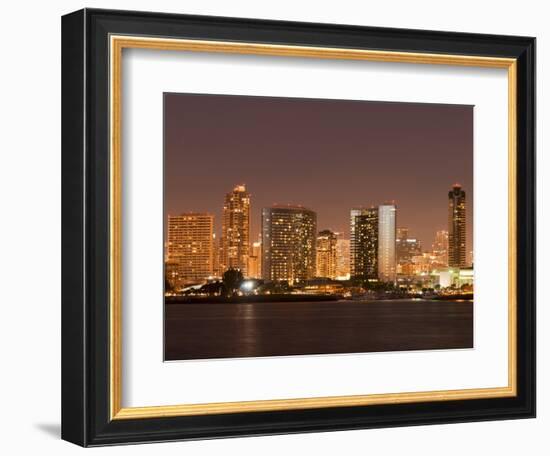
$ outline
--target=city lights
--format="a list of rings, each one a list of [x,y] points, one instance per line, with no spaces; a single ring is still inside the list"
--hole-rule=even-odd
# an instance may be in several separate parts
[[[254,281],[250,280],[246,280],[242,282],[241,287],[240,285],[241,290],[248,292],[252,291],[255,287],[256,283]]]
[[[243,297],[251,294],[268,296],[316,294],[353,299],[357,295],[375,299],[404,296],[437,296],[473,293],[473,265],[466,262],[466,194],[456,183],[448,193],[448,230],[434,230],[434,241],[430,250],[423,250],[420,241],[411,235],[408,227],[398,227],[398,208],[394,202],[366,208],[350,209],[350,238],[346,240],[343,233],[317,229],[317,213],[300,205],[275,205],[261,209],[260,232],[258,240],[251,243],[250,229],[251,221],[250,208],[252,199],[244,184],[238,184],[224,197],[221,235],[218,240],[214,232],[214,216],[207,213],[185,213],[168,217],[165,271],[166,294],[171,296],[179,294],[204,296],[236,294]],[[227,284],[225,274],[231,270],[237,283]]]

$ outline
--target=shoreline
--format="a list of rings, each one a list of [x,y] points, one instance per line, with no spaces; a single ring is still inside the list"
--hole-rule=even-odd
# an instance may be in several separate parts
[[[337,301],[345,299],[342,295],[310,295],[273,294],[269,295],[258,295],[238,296],[229,298],[220,296],[165,296],[164,304],[196,304],[200,303],[225,304],[253,303],[296,302],[309,302],[332,301]]]
[[[436,302],[473,301],[473,294],[456,295],[429,297],[425,298],[419,297],[411,297],[407,296],[401,297],[377,298],[373,297],[362,297],[358,299],[354,299],[346,298],[341,295],[312,295],[304,294],[302,295],[276,294],[270,295],[258,295],[238,296],[230,298],[218,296],[165,296],[164,305],[185,304],[251,304],[274,303],[298,303],[321,302],[374,302],[415,300],[413,301]]]

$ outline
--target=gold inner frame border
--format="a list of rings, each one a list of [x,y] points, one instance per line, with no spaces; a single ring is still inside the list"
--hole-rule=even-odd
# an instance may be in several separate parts
[[[110,415],[112,420],[185,416],[248,412],[273,411],[422,402],[513,397],[517,395],[517,306],[516,273],[517,256],[516,247],[516,222],[517,100],[517,60],[510,58],[385,51],[341,48],[264,44],[240,42],[197,40],[111,35],[109,44],[110,60],[110,236],[110,341]],[[164,406],[122,407],[122,285],[122,258],[121,251],[122,221],[121,192],[122,188],[121,137],[122,115],[122,49],[147,49],[163,51],[182,51],[279,56],[306,58],[350,60],[478,67],[507,69],[508,77],[508,278],[508,385],[504,387],[416,392],[282,399],[234,402],[187,404]]]

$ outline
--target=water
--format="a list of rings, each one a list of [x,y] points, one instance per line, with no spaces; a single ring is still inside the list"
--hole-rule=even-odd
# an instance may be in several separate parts
[[[473,301],[386,300],[382,301],[350,301],[218,304],[166,304],[165,309],[165,360],[172,360],[322,354],[465,348],[473,347]]]

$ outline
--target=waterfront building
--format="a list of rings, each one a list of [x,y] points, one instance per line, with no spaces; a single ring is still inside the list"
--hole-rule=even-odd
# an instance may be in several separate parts
[[[343,239],[343,233],[335,233],[337,238],[336,245],[336,278],[340,280],[348,280],[350,277],[350,239]]]
[[[324,278],[335,279],[337,266],[337,238],[335,233],[329,230],[324,230],[318,233],[316,241],[316,276]]]
[[[245,185],[236,185],[233,190],[225,195],[223,210],[221,245],[220,274],[231,268],[240,270],[245,277],[247,274],[248,260],[250,245],[250,195],[246,190]]]
[[[455,184],[448,193],[448,266],[454,268],[464,268],[466,265],[466,196],[464,191],[459,184]]]
[[[378,237],[379,233],[378,226],[378,207],[372,207],[370,208],[360,208],[352,209],[350,213],[350,272],[351,278],[368,279],[374,279],[378,278]]]
[[[422,253],[418,255],[413,256],[412,261],[413,267],[412,272],[413,270],[413,275],[420,275],[424,274],[431,273],[434,268],[434,258],[432,254],[425,252],[427,253]]]
[[[408,263],[398,264],[397,269],[399,274],[405,276],[412,276],[416,275],[417,267],[417,266],[412,259],[410,263]]]
[[[396,256],[396,262],[398,267],[411,263],[413,257],[421,254],[422,252],[420,241],[416,238],[409,237],[409,232],[408,228],[397,228],[396,233],[396,242],[395,246]]]
[[[262,245],[261,241],[257,241],[252,243],[251,251],[249,256],[248,267],[248,277],[251,278],[260,279],[262,276],[261,257],[262,259],[261,249],[261,245]]]
[[[220,249],[219,236],[218,238],[214,232],[213,237],[213,276],[216,277],[221,277],[222,274],[220,270]]]
[[[206,213],[184,213],[180,215],[168,216],[168,233],[167,258],[168,262],[177,264],[177,275],[181,284],[198,283],[204,282],[207,278],[213,275],[214,269],[214,216]]]
[[[165,292],[173,292],[179,289],[182,284],[179,277],[179,264],[175,261],[171,261],[167,260],[165,263]]]
[[[447,267],[449,262],[448,257],[448,252],[449,238],[448,231],[444,230],[438,230],[435,235],[434,243],[432,245],[432,249],[433,255],[437,258],[437,262],[443,266],[443,267]]]
[[[313,278],[316,271],[316,246],[317,218],[315,212],[300,206],[293,206],[278,205],[262,209],[262,276],[265,280],[274,281],[287,281],[291,284]]]
[[[342,282],[336,280],[325,278],[316,278],[302,282],[299,288],[300,293],[318,295],[324,295],[345,294],[345,288]]]
[[[378,207],[378,276],[381,281],[389,281],[394,282],[396,278],[396,206],[393,204],[383,204]]]
[[[438,272],[439,280],[439,284],[441,288],[446,288],[453,287],[457,289],[466,288],[470,291],[473,291],[474,281],[474,272],[473,268],[447,268],[449,269],[444,269]]]
[[[466,268],[464,268],[459,271],[458,284],[459,287],[465,287],[463,286],[473,287],[474,285],[474,269],[470,267]]]

